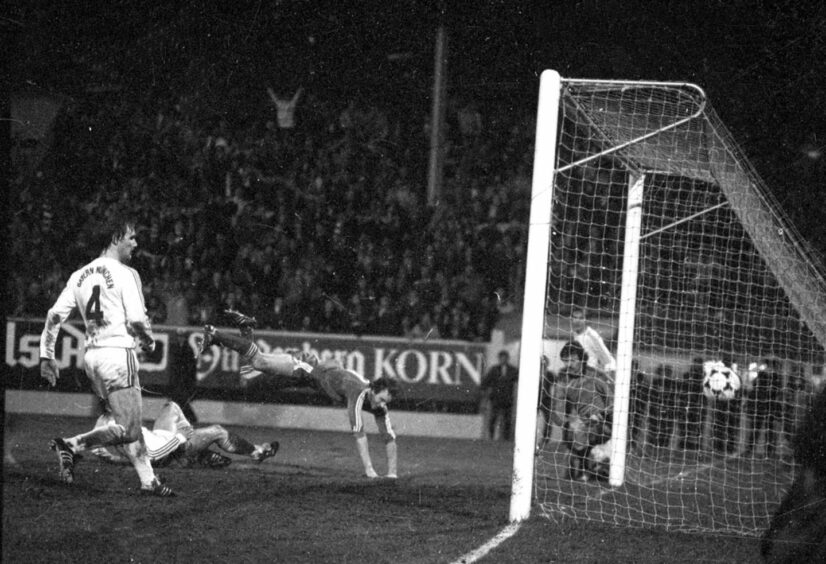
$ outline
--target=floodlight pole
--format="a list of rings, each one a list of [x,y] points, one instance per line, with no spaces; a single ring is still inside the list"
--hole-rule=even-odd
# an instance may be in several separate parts
[[[444,126],[447,101],[446,96],[448,46],[447,32],[444,24],[440,24],[437,29],[434,52],[434,74],[432,94],[431,120],[428,179],[427,188],[427,204],[432,206],[438,203],[442,195],[442,176],[444,156]]]

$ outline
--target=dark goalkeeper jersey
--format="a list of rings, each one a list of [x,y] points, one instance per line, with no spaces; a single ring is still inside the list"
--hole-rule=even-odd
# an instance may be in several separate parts
[[[567,376],[564,390],[565,406],[565,413],[569,416],[577,416],[583,419],[587,419],[593,415],[605,415],[610,405],[611,398],[609,386],[588,368],[584,374],[578,377]]]

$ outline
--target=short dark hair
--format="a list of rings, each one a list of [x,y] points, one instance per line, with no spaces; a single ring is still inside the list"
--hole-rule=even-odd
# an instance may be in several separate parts
[[[389,391],[393,396],[397,395],[399,386],[396,380],[387,376],[383,376],[370,383],[370,389],[375,393],[379,393],[385,389]]]
[[[130,228],[135,229],[136,221],[132,214],[123,210],[111,209],[106,214],[103,221],[99,224],[93,233],[92,245],[98,252],[102,252],[109,248],[112,243],[122,238]]]
[[[569,358],[576,356],[582,361],[587,361],[587,355],[583,347],[579,342],[575,341],[567,341],[563,346],[560,352],[560,359]]]

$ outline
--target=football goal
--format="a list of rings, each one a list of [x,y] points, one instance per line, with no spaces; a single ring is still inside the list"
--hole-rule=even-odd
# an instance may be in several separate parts
[[[702,88],[690,83],[568,79],[546,70],[540,81],[524,299],[510,517],[513,522],[527,518],[532,510],[552,519],[589,519],[625,526],[661,526],[672,530],[759,534],[791,481],[794,462],[788,441],[820,380],[826,342],[826,283],[822,260],[796,231],[711,106]],[[613,358],[606,364],[589,355],[589,367],[578,373],[558,355],[566,342],[583,339],[575,334],[585,323],[601,337]],[[579,411],[570,386],[578,377],[602,379],[610,391],[592,410]],[[588,450],[579,475],[571,468],[571,436],[584,427]]]

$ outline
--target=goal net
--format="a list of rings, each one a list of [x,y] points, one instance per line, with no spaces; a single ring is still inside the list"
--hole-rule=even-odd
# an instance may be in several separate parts
[[[511,515],[512,521],[526,518],[532,508],[552,519],[586,519],[630,526],[662,526],[673,530],[760,534],[791,481],[793,466],[789,440],[820,379],[826,341],[826,281],[820,258],[794,230],[699,88],[692,84],[564,79],[547,70],[541,79],[523,317]],[[590,367],[579,372],[576,361],[563,366],[559,351],[571,339],[583,343]],[[571,381],[581,382],[592,377],[608,383],[609,398],[573,394]],[[593,329],[589,337],[577,336],[584,324]],[[595,348],[600,337],[610,357]]]

